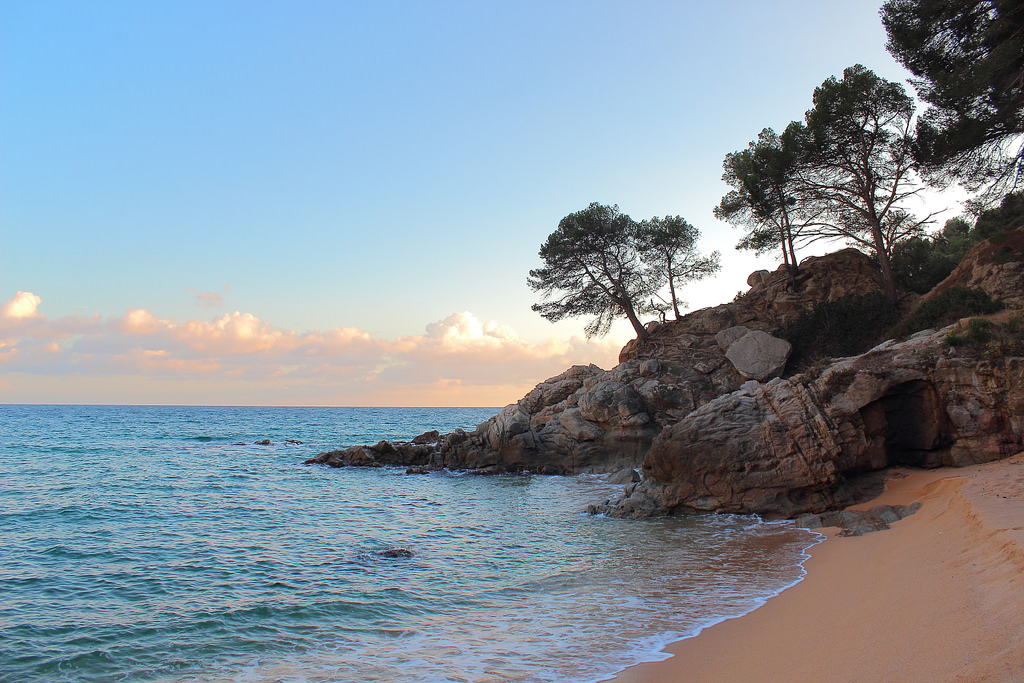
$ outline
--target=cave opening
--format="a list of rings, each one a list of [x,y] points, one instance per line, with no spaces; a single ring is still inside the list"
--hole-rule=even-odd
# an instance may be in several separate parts
[[[881,437],[884,441],[888,464],[892,466],[936,467],[942,465],[942,456],[952,442],[948,418],[934,386],[926,380],[912,380],[897,385],[862,411],[866,425],[874,425],[875,436]]]

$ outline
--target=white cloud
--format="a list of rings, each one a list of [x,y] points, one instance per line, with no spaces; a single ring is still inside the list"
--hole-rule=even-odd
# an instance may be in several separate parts
[[[452,405],[481,404],[500,405],[518,399],[537,383],[575,363],[594,362],[605,367],[615,364],[619,345],[613,342],[588,342],[579,338],[530,341],[496,321],[483,322],[470,312],[454,313],[427,326],[423,334],[392,340],[380,339],[358,328],[342,327],[301,333],[277,327],[251,314],[237,311],[211,319],[174,322],[140,307],[111,318],[68,316],[51,321],[36,312],[41,298],[21,291],[1,309],[13,322],[0,328],[0,362],[5,373],[25,377],[159,378],[162,386],[205,383],[206,388],[197,390],[194,402],[203,402],[212,390],[222,391],[225,382],[258,384],[268,392],[285,391],[298,403],[304,390],[311,396],[337,395],[333,401],[313,401],[357,405]],[[146,383],[124,382],[135,392]],[[47,400],[61,401],[60,395]]]
[[[37,316],[37,310],[42,301],[40,297],[30,292],[18,291],[15,296],[0,306],[0,317],[19,319],[31,318]]]

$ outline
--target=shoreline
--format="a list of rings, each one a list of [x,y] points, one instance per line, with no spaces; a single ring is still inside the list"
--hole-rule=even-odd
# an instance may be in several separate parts
[[[836,528],[820,529],[826,540],[809,547],[803,579],[743,616],[721,621],[664,648],[669,658],[635,665],[606,680],[622,683],[757,681],[845,681],[896,680],[961,681],[1024,681],[1024,451],[1008,459],[969,467],[928,470],[891,469],[883,495],[854,509],[866,509],[879,504],[901,505],[921,501],[922,509],[885,530],[856,537],[838,537]]]

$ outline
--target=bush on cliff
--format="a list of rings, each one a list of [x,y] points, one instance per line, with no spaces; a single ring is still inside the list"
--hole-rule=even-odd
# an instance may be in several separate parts
[[[873,292],[867,294],[849,295],[830,302],[820,304],[781,329],[778,334],[790,342],[793,348],[788,367],[793,370],[800,370],[825,357],[843,357],[859,354],[869,349],[885,338],[885,334],[899,319],[898,309],[890,303],[883,293]]]
[[[947,221],[943,230],[934,236],[916,237],[900,242],[894,246],[891,260],[893,271],[898,282],[902,288],[920,294],[926,294],[953,271],[973,244],[980,240],[975,239],[970,223],[961,218],[955,218]]]
[[[951,287],[940,292],[935,296],[924,300],[911,314],[892,330],[893,337],[902,337],[921,330],[945,326],[965,317],[991,314],[1003,309],[1001,302],[993,301],[989,294],[981,290],[963,287]]]
[[[972,318],[958,325],[948,333],[945,339],[946,343],[968,352],[981,353],[986,359],[998,361],[1011,356],[1020,356],[1024,351],[1024,316],[1016,314],[1010,316],[1005,323],[996,323],[983,318]]]

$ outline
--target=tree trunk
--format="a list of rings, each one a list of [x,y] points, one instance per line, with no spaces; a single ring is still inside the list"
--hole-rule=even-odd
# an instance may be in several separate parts
[[[788,213],[785,208],[785,203],[783,203],[782,210],[782,219],[780,227],[782,242],[782,246],[789,275],[790,285],[795,291],[796,285],[796,276],[798,272],[798,262],[796,258],[793,240],[791,225]]]
[[[895,306],[898,302],[898,295],[894,275],[888,254],[885,249],[883,234],[878,220],[872,220],[871,225],[872,237],[882,276],[886,296],[890,303]]]
[[[620,301],[619,304],[628,319],[632,325],[637,334],[638,341],[646,341],[650,336],[646,328],[639,320],[631,303],[627,301],[623,302]]]
[[[677,298],[674,283],[674,278],[670,275],[668,279],[671,301],[676,320],[679,320],[682,316],[677,303]]]

